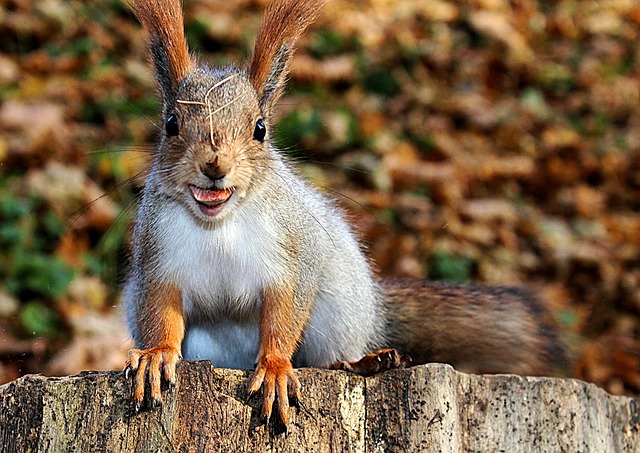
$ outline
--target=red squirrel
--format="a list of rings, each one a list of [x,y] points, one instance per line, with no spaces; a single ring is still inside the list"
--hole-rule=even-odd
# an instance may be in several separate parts
[[[300,384],[292,367],[325,367],[367,374],[410,364],[440,361],[477,372],[545,374],[564,357],[563,349],[542,305],[529,291],[520,288],[468,286],[405,280],[381,281],[375,278],[357,239],[335,202],[305,182],[275,145],[272,138],[274,108],[283,91],[296,41],[322,8],[322,0],[274,0],[267,8],[251,57],[243,67],[213,68],[200,64],[190,55],[185,38],[180,0],[131,0],[131,8],[146,30],[152,61],[161,95],[163,127],[135,221],[132,262],[123,294],[126,316],[136,347],[129,352],[125,369],[133,374],[136,411],[142,406],[147,382],[151,407],[161,402],[161,379],[174,383],[179,359],[208,359],[217,367],[256,369],[248,392],[263,391],[262,414],[268,421],[275,402],[281,422],[288,423],[288,407],[301,399]]]

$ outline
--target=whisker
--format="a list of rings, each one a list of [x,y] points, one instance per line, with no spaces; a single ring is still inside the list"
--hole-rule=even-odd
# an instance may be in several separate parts
[[[327,186],[321,185],[311,181],[310,183],[322,189],[332,193],[352,202],[364,210],[367,214],[373,215],[373,212],[365,206],[353,198],[348,196],[345,194],[335,189],[331,188]]]
[[[137,180],[142,178],[150,169],[141,170],[131,177],[124,180],[118,183],[114,186],[98,197],[82,206],[65,218],[62,222],[62,224],[66,224],[70,227],[73,223],[90,209],[98,202],[104,198],[110,196],[110,195]]]
[[[326,228],[314,214],[302,203],[301,206],[307,213],[318,225],[325,232],[327,236],[330,240],[334,247],[336,247],[335,243],[332,236]],[[290,181],[282,176],[277,172],[272,173],[281,179],[281,181],[290,187]],[[296,189],[291,189],[294,190]]]
[[[130,101],[123,95],[120,95],[120,98],[125,101],[128,105],[128,106],[132,108],[138,113],[144,117],[149,123],[157,129],[159,129],[159,125],[146,114],[140,108]]]
[[[122,145],[120,146],[115,146],[89,151],[87,154],[91,156],[97,156],[105,154],[118,153],[124,153],[128,152],[148,154],[152,154],[155,152],[155,148],[147,145]]]

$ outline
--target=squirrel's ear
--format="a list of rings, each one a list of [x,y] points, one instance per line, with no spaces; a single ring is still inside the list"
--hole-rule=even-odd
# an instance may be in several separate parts
[[[184,33],[183,17],[181,4],[180,0],[161,1],[157,0],[126,0],[133,12],[148,33],[148,39],[151,56],[165,105],[173,101],[180,81],[195,68],[195,62],[189,55],[188,48]]]
[[[266,116],[270,116],[276,103],[283,91],[291,59],[298,39],[309,25],[316,19],[323,4],[323,0],[274,0],[267,9],[257,37],[252,55],[246,67],[251,83],[258,93],[261,109]]]

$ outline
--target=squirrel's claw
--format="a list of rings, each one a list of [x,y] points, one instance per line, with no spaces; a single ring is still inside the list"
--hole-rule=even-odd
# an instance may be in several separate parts
[[[402,355],[400,358],[400,363],[403,365],[398,368],[406,368],[410,366],[412,364],[413,360],[411,356],[409,355]]]
[[[149,390],[149,406],[152,410],[162,405],[161,385],[162,377],[171,385],[175,385],[176,377],[176,365],[180,358],[179,351],[171,347],[157,347],[143,350],[133,349],[128,352],[125,368],[125,378],[128,379],[130,374],[133,374],[133,389],[134,411],[136,414],[142,409],[145,393],[145,387],[148,382]]]
[[[300,408],[301,404],[300,398],[296,395],[289,395],[289,405],[290,407],[294,407],[298,409]]]
[[[277,404],[279,418],[283,425],[287,425],[289,421],[288,409],[292,401],[296,406],[301,398],[301,387],[299,382],[293,371],[291,363],[288,359],[280,357],[264,357],[259,363],[252,381],[249,387],[249,399],[262,387],[263,391],[263,397],[262,416],[268,425],[271,418],[274,403]]]
[[[154,410],[162,406],[162,400],[160,399],[155,398],[151,397],[149,401],[149,408],[152,410]]]
[[[396,369],[401,369],[410,366],[412,360],[410,356],[406,355],[402,355],[395,349],[383,349],[367,355],[355,362],[342,361],[331,368],[353,372],[366,376],[380,373],[387,370]]]
[[[257,392],[249,391],[247,393],[246,404],[250,404],[254,401],[258,394]]]

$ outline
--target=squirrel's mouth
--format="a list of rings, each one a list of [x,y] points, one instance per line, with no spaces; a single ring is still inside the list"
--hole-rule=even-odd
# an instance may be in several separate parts
[[[205,216],[212,217],[217,215],[222,210],[224,203],[228,201],[234,192],[233,188],[223,189],[204,189],[193,185],[189,185],[189,190],[199,209]]]

